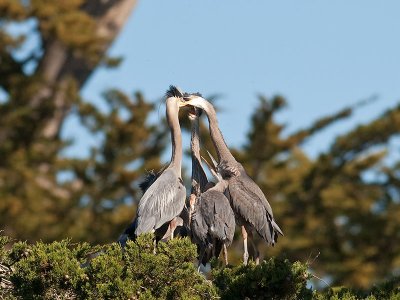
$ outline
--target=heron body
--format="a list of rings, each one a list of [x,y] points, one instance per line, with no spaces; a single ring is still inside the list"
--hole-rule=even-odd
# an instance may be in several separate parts
[[[199,261],[204,265],[210,260],[212,256],[218,258],[223,247],[224,249],[225,263],[228,263],[227,259],[226,248],[232,243],[235,230],[235,217],[230,205],[229,201],[223,193],[218,184],[210,189],[198,196],[194,205],[191,220],[191,226],[192,238],[199,248]]]
[[[181,179],[182,145],[181,131],[178,117],[179,109],[182,105],[182,93],[172,85],[166,94],[166,118],[171,131],[172,149],[172,153],[171,160],[168,166],[154,181],[146,186],[147,189],[139,202],[137,211],[136,220],[130,225],[131,231],[134,227],[134,236],[146,233],[154,232],[167,224],[170,226],[176,226],[176,221],[184,207],[186,194],[186,190]],[[171,238],[173,237],[174,227],[171,230]]]
[[[128,227],[123,232],[118,239],[118,243],[124,248],[128,239],[135,240],[136,237],[135,232],[137,227],[138,221],[137,216]],[[173,233],[171,228],[167,222],[160,227],[155,230],[155,237],[157,242],[161,240],[166,240],[170,238]],[[157,173],[150,171],[145,177],[145,178],[139,185],[143,195],[147,190],[157,179],[163,172]],[[181,217],[176,217],[176,227],[183,227],[183,221]]]
[[[237,165],[238,174],[228,179],[228,187],[226,192],[236,216],[237,221],[239,226],[247,226],[256,231],[268,244],[273,246],[277,242],[278,234],[283,234],[274,219],[272,209],[265,196],[259,187],[247,174],[241,165]]]
[[[199,116],[201,112],[199,109],[195,109],[195,114],[188,114],[192,125],[191,147],[192,159],[192,187],[190,209],[190,227],[192,240],[198,245],[199,259],[199,263],[205,264],[214,256],[218,258],[222,248],[224,249],[225,261],[227,265],[228,262],[226,248],[232,243],[235,227],[235,221],[234,214],[226,197],[223,192],[226,187],[226,182],[222,180],[212,187],[207,178],[201,164],[200,149],[199,126]]]
[[[166,223],[169,222],[180,214],[183,209],[186,195],[186,190],[181,179],[172,168],[167,168],[148,189],[141,199],[139,203],[137,217],[137,226],[135,232],[136,236],[143,233],[153,232]]]
[[[233,157],[226,144],[219,128],[215,110],[211,103],[199,96],[187,96],[185,104],[197,107],[204,110],[207,115],[209,123],[210,134],[217,152],[219,164],[218,165],[218,171],[227,184],[226,194],[229,199],[232,208],[235,214],[238,225],[242,226],[242,233],[244,241],[244,251],[243,260],[246,265],[248,258],[247,243],[247,234],[252,235],[252,231],[256,231],[269,245],[273,245],[277,242],[278,234],[284,235],[274,219],[271,207],[262,191],[254,181],[249,177],[241,164]],[[258,252],[254,244],[252,244],[256,252],[258,261]]]

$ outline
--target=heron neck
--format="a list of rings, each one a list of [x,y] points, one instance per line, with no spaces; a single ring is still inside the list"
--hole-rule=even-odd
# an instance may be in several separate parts
[[[191,145],[192,167],[192,174],[191,193],[196,194],[196,185],[199,185],[200,191],[204,192],[207,182],[207,178],[201,164],[200,147],[199,123],[199,118],[198,117],[190,120],[191,124]]]
[[[209,128],[211,137],[215,146],[219,162],[222,160],[229,162],[237,162],[233,156],[230,151],[225,142],[222,134],[219,128],[218,122],[214,108],[208,101],[204,109],[209,121]]]
[[[191,143],[192,163],[194,159],[195,160],[200,161],[201,157],[200,156],[200,146],[199,127],[199,120],[197,116],[195,119],[192,119],[190,120],[191,124]]]
[[[167,108],[167,119],[171,132],[172,149],[172,153],[170,167],[174,169],[177,173],[180,178],[181,176],[182,153],[182,143],[181,130],[179,122],[178,114],[179,110],[178,108],[174,108],[174,110]]]

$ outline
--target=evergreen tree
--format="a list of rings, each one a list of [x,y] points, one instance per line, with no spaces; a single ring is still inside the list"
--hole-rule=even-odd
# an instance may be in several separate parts
[[[298,147],[314,134],[333,123],[350,116],[355,107],[349,107],[314,122],[310,127],[285,137],[281,134],[285,126],[275,121],[274,116],[286,103],[281,97],[275,97],[270,101],[262,97],[259,105],[252,118],[252,126],[246,143],[240,157],[249,172],[258,182],[271,202],[274,209],[275,217],[285,234],[274,249],[264,249],[267,255],[280,255],[303,261],[313,261],[312,267],[319,275],[327,278],[335,284],[344,283],[365,287],[399,270],[400,265],[399,230],[400,222],[398,218],[400,206],[398,195],[398,162],[389,167],[383,163],[388,154],[386,148],[391,139],[397,136],[400,128],[400,106],[390,109],[381,116],[367,124],[361,125],[336,139],[328,150],[322,153],[314,160],[309,157]],[[366,179],[365,174],[373,174],[372,179]]]
[[[7,237],[0,235],[0,299],[282,299],[349,300],[366,299],[373,300],[400,299],[400,278],[396,277],[364,290],[341,287],[320,291],[314,290],[306,283],[313,275],[308,271],[310,265],[298,262],[291,263],[288,259],[271,258],[257,266],[252,262],[246,266],[241,265],[235,266],[219,267],[214,260],[211,280],[207,280],[202,274],[197,271],[194,263],[196,252],[195,246],[186,238],[178,238],[166,243],[158,243],[155,253],[151,234],[140,236],[135,242],[129,241],[124,251],[116,243],[94,247],[87,243],[72,243],[68,240],[46,244],[41,241],[31,245],[24,242],[16,242],[12,246],[4,247],[11,242]]]
[[[82,100],[78,92],[93,70],[99,65],[116,66],[120,58],[109,58],[105,51],[121,29],[135,4],[135,0],[108,1],[92,0],[54,1],[42,0],[22,1],[6,0],[0,2],[1,17],[0,22],[0,87],[6,99],[0,103],[0,227],[12,236],[32,240],[40,239],[49,240],[69,236],[74,238],[99,241],[114,239],[135,212],[125,209],[137,195],[137,188],[133,184],[146,169],[160,168],[159,156],[164,146],[163,131],[148,123],[148,117],[154,106],[148,103],[140,93],[136,93],[133,100],[119,91],[108,91],[104,96],[110,111],[103,112]],[[84,125],[94,133],[102,137],[102,143],[91,150],[91,155],[86,159],[66,159],[59,154],[71,142],[60,139],[60,130],[67,116],[71,111],[79,115]],[[29,49],[25,43],[27,36],[36,36],[37,40],[33,48]],[[26,33],[18,36],[10,31],[10,25],[24,29]],[[56,180],[60,174],[68,174],[69,180],[62,182]],[[31,50],[23,57],[18,53],[21,49]]]

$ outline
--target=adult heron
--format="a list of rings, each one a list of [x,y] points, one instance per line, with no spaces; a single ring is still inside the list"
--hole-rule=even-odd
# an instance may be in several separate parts
[[[194,113],[188,112],[192,130],[191,141],[192,169],[192,187],[190,199],[190,227],[192,240],[198,245],[199,259],[199,264],[205,265],[213,256],[218,258],[221,251],[223,249],[225,265],[228,264],[227,248],[232,242],[235,229],[235,217],[230,205],[229,201],[223,193],[227,185],[226,181],[220,177],[216,185],[208,181],[201,164],[199,130],[199,118],[201,110],[194,107]]]
[[[182,149],[182,144],[181,131],[178,117],[179,109],[184,104],[182,99],[183,95],[179,89],[171,85],[169,89],[166,93],[166,118],[171,131],[172,151],[171,161],[168,166],[155,180],[148,188],[140,200],[138,206],[135,228],[134,232],[135,236],[145,233],[153,232],[160,228],[165,224],[169,224],[169,229],[171,233],[171,239],[173,238],[173,234],[176,227],[177,218],[183,210],[186,196],[186,190],[181,177]]]
[[[118,243],[123,247],[125,247],[128,240],[136,240],[135,232],[137,225],[137,218],[135,218],[118,238]],[[147,190],[156,180],[162,173],[163,169],[160,172],[156,173],[153,171],[148,172],[145,177],[143,181],[138,185],[143,195]],[[165,241],[171,238],[173,228],[170,227],[170,224],[166,223],[159,228],[155,230],[155,236],[156,242],[160,241]],[[182,217],[176,217],[176,225],[177,227],[174,233],[184,226],[184,222]]]
[[[272,209],[265,196],[257,184],[249,177],[244,168],[234,157],[228,148],[219,127],[215,110],[212,104],[205,99],[198,95],[185,95],[184,100],[186,105],[190,105],[204,110],[208,118],[210,134],[217,152],[218,158],[218,170],[221,175],[228,183],[226,194],[230,201],[233,210],[235,214],[237,224],[241,226],[244,248],[243,261],[246,265],[249,257],[247,244],[248,234],[251,238],[254,229],[268,244],[273,246],[277,242],[278,234],[284,235],[274,219]],[[259,252],[251,239],[255,254],[257,264],[259,261]]]

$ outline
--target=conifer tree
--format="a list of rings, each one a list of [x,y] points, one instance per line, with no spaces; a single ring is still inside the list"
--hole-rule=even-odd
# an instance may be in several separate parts
[[[303,261],[313,261],[312,267],[320,276],[325,277],[334,283],[349,283],[355,286],[365,287],[382,278],[394,274],[400,267],[399,231],[400,219],[394,216],[399,215],[400,203],[398,199],[399,183],[398,162],[389,166],[383,163],[388,154],[386,150],[388,143],[397,136],[400,128],[400,107],[394,107],[368,124],[359,126],[347,133],[337,137],[329,149],[323,152],[315,159],[311,159],[299,147],[304,141],[312,137],[315,133],[336,122],[351,115],[355,107],[349,107],[316,121],[308,128],[296,132],[286,137],[282,134],[285,125],[277,123],[274,118],[276,113],[284,107],[285,101],[280,96],[269,100],[262,97],[259,105],[252,118],[252,123],[247,142],[241,154],[241,158],[250,174],[256,179],[273,205],[276,220],[286,234],[273,249],[264,249],[266,255],[280,255]],[[373,175],[371,179],[366,179],[366,174]]]
[[[91,240],[109,240],[116,237],[119,229],[131,218],[122,207],[129,205],[136,193],[136,187],[131,184],[144,170],[159,167],[159,155],[164,147],[163,132],[148,123],[148,117],[153,108],[139,92],[132,100],[120,91],[110,91],[103,95],[109,106],[109,112],[102,112],[80,98],[79,91],[95,68],[102,65],[111,66],[117,65],[120,59],[107,57],[106,50],[121,29],[135,4],[135,0],[106,1],[94,0],[53,1],[43,0],[20,1],[6,0],[0,2],[0,87],[5,99],[0,104],[0,227],[12,236],[30,240],[51,240],[66,236]],[[60,131],[67,115],[72,111],[79,115],[84,125],[103,138],[103,142],[91,151],[91,155],[86,159],[66,159],[59,153],[70,143],[61,139]],[[61,173],[69,174],[70,180],[62,183],[56,179]],[[25,34],[17,35],[10,30],[11,25],[25,30]],[[25,42],[28,37],[37,37],[31,50]],[[19,54],[21,49],[28,49],[23,57]]]

